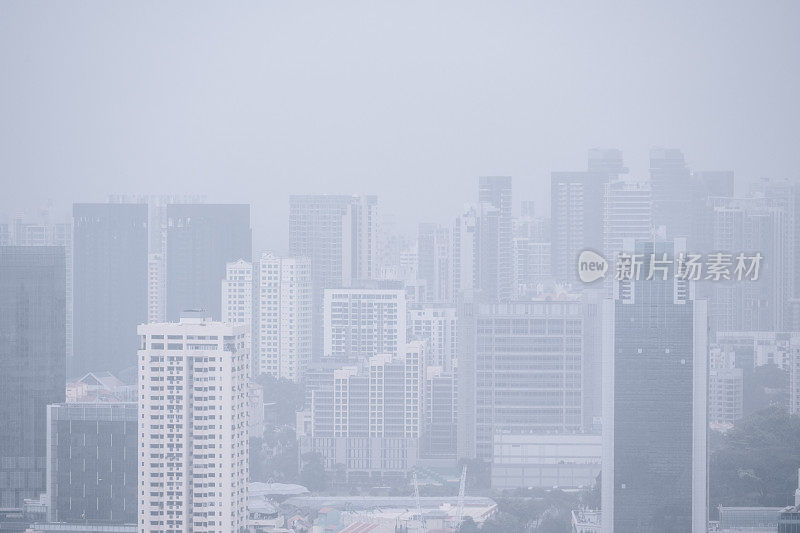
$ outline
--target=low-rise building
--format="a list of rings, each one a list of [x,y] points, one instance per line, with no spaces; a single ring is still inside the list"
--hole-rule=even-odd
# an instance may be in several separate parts
[[[495,433],[491,481],[493,489],[503,489],[533,487],[550,488],[555,487],[568,488],[587,487],[592,486],[601,470],[602,438],[600,434],[565,434],[557,435],[513,433]]]

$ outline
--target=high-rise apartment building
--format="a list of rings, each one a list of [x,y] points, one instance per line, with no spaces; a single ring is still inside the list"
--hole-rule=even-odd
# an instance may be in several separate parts
[[[743,412],[743,369],[735,366],[735,352],[722,350],[717,346],[709,348],[709,383],[708,388],[709,424],[712,429],[725,431],[733,428],[737,420],[741,419]]]
[[[513,298],[514,292],[513,235],[512,202],[512,179],[508,176],[483,176],[479,178],[478,199],[478,208],[475,233],[474,276],[476,296],[483,301],[504,301]]]
[[[47,411],[47,479],[48,521],[72,524],[101,523],[109,525],[133,524],[137,522],[138,485],[137,480],[138,463],[137,458],[138,427],[137,406],[135,402],[108,401],[99,403],[91,402],[49,404]]]
[[[148,255],[148,302],[147,300],[148,312],[147,323],[164,322],[166,319],[166,289],[165,262],[163,254],[159,253],[152,253]]]
[[[791,319],[790,303],[794,280],[791,213],[781,198],[761,197],[743,198],[710,198],[710,249],[731,256],[732,269],[735,264],[735,258],[740,252],[752,257],[759,252],[763,258],[759,268],[758,279],[743,282],[735,279],[702,283],[698,288],[709,300],[709,318],[712,332],[729,331],[777,331],[790,329]]]
[[[247,261],[241,259],[226,264],[226,275],[222,281],[221,304],[221,322],[231,324],[239,324],[245,327],[248,348],[251,355],[250,368],[254,371],[255,359],[255,352],[252,335],[253,311],[254,306],[253,291],[254,282],[253,275],[253,265]]]
[[[261,254],[254,268],[254,300],[253,333],[257,351],[254,358],[258,366],[256,374],[264,373],[294,381],[300,380],[311,362],[312,352],[312,277],[309,259],[281,257],[267,251]]]
[[[688,532],[705,532],[707,527],[707,427],[707,321],[705,300],[694,300],[689,282],[675,278],[674,265],[658,263],[658,267],[667,266],[666,275],[620,281],[616,299],[605,300],[603,339],[603,423],[602,494],[603,530],[609,533]],[[643,272],[648,272],[654,255],[660,261],[665,253],[669,262],[685,249],[682,243],[639,241],[629,247],[644,258]]]
[[[590,149],[588,155],[587,171],[551,173],[551,225],[551,273],[556,280],[575,283],[578,279],[575,267],[579,253],[587,248],[602,253],[604,230],[604,197],[606,182],[618,180],[621,174],[627,173],[628,169],[624,166],[621,151],[616,149]]]
[[[411,342],[395,355],[385,354],[376,355],[354,366],[345,366],[329,371],[311,393],[310,408],[310,433],[302,438],[302,449],[321,454],[326,470],[334,471],[338,465],[344,465],[348,481],[365,480],[372,478],[396,477],[405,478],[409,470],[417,464],[419,456],[419,442],[423,423],[425,346],[423,342]]]
[[[404,289],[390,282],[382,282],[366,285],[362,288],[329,289],[325,291],[324,318],[324,357],[356,361],[364,361],[377,354],[400,355],[406,340],[406,294]]]
[[[451,255],[452,259],[451,293],[454,301],[461,297],[471,298],[475,288],[475,263],[477,220],[477,213],[475,208],[469,208],[454,221],[451,243],[453,250]]]
[[[577,273],[575,267],[579,253],[586,249],[601,250],[603,243],[603,194],[608,175],[602,172],[553,172],[551,176],[551,272],[554,278],[560,281],[577,282]]]
[[[311,265],[313,306],[312,310],[313,330],[312,350],[315,358],[320,356],[324,341],[323,327],[324,321],[324,290],[349,286],[353,281],[377,278],[377,196],[321,195],[291,195],[289,211],[289,253],[291,257],[308,259]]]
[[[140,532],[239,531],[245,528],[248,469],[247,384],[249,354],[245,326],[215,322],[199,313],[185,313],[180,322],[139,325],[141,348],[139,352],[139,509],[138,528]]]
[[[135,366],[135,351],[138,344],[135,333],[136,326],[146,321],[148,316],[147,300],[148,294],[148,213],[146,204],[73,204],[74,256],[73,262],[74,282],[73,344],[74,362],[71,374],[76,376],[91,371],[117,371]]]
[[[407,319],[407,340],[421,340],[426,342],[427,348],[426,352],[427,356],[426,365],[438,366],[447,372],[452,372],[457,358],[457,319],[456,308],[452,307],[425,306],[418,309],[409,309]]]
[[[166,310],[167,320],[176,321],[185,309],[203,309],[216,320],[221,319],[221,300],[220,283],[226,274],[226,264],[240,259],[251,262],[252,250],[250,220],[250,206],[246,204],[169,204],[167,209],[166,276]]]
[[[452,286],[452,258],[451,233],[449,228],[429,223],[421,223],[419,227],[417,246],[418,252],[418,258],[417,279],[425,281],[425,302],[448,302],[452,300],[451,292]]]
[[[46,426],[47,404],[65,401],[65,353],[65,300],[65,255],[63,247],[49,246],[2,246],[0,250],[0,361],[0,509],[21,509],[25,498],[35,498],[45,490]]]

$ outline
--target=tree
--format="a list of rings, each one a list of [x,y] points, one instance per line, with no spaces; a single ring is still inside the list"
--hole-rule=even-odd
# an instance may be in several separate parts
[[[263,399],[265,403],[275,403],[277,411],[277,424],[294,426],[296,422],[296,412],[303,408],[304,398],[304,390],[300,385],[284,378],[277,378],[268,374],[261,374],[256,379],[257,383],[263,387]]]
[[[307,453],[302,456],[303,464],[301,471],[300,478],[301,484],[306,487],[309,491],[315,492],[324,491],[327,487],[327,475],[324,469],[322,458],[317,453]]]
[[[790,416],[784,409],[773,406],[745,418],[732,430],[721,438],[717,449],[712,451],[710,461],[710,506],[713,513],[718,505],[733,506],[785,506],[791,503],[796,484],[797,469],[800,465],[800,416]]]
[[[788,372],[774,364],[768,364],[745,370],[743,377],[743,415],[747,416],[772,406],[788,407],[788,397],[789,379]]]
[[[462,521],[458,531],[460,533],[476,533],[480,530],[477,525],[471,516],[465,516]]]

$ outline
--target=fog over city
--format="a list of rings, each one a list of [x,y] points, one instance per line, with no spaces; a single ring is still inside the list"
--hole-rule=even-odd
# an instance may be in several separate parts
[[[0,533],[800,533],[800,2],[445,1],[367,2],[6,1],[0,9]]]
[[[201,193],[211,201],[252,203],[255,245],[286,250],[287,195],[298,193],[359,193],[380,195],[383,213],[392,213],[411,231],[418,219],[443,223],[473,197],[476,175],[513,175],[517,199],[535,199],[547,192],[550,171],[584,169],[587,147],[621,148],[633,176],[646,176],[651,146],[681,147],[693,169],[735,169],[739,181],[772,176],[797,178],[800,76],[797,2],[399,2],[240,2],[235,5],[174,2],[8,2],[0,4],[0,172],[5,185],[0,210],[34,212],[52,200],[54,216],[68,216],[72,201],[105,201],[108,193]]]

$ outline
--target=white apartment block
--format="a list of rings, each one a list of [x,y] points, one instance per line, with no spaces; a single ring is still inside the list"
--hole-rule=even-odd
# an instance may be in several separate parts
[[[141,348],[138,352],[139,366],[139,514],[138,532],[240,532],[246,527],[246,509],[248,469],[247,397],[248,351],[244,326],[221,323],[199,316],[185,316],[177,323],[159,323],[140,325]]]
[[[256,358],[258,366],[257,375],[264,373],[294,381],[300,381],[311,360],[312,348],[312,309],[313,301],[311,268],[308,260],[304,259],[279,257],[271,253],[263,253],[256,266],[255,279],[255,287],[257,301],[254,332],[258,352]]]
[[[348,358],[358,361],[365,361],[378,354],[400,355],[406,340],[406,294],[404,289],[345,288],[341,289],[326,289],[324,296],[324,357]]]
[[[417,464],[423,416],[425,384],[424,376],[425,342],[412,342],[402,348],[400,355],[378,354],[356,366],[348,366],[333,370],[324,390],[320,389],[312,394],[311,411],[308,415],[310,430],[301,439],[301,450],[319,453],[326,469],[332,471],[343,464],[350,480],[365,480],[375,476],[403,476]]]
[[[221,283],[221,322],[231,324],[239,324],[245,326],[248,350],[251,355],[254,351],[252,337],[253,293],[253,265],[247,261],[240,259],[226,264],[226,277]],[[255,365],[255,361],[250,362],[251,370]]]
[[[457,316],[456,309],[452,307],[425,307],[421,309],[409,309],[407,321],[407,340],[422,340],[427,342],[427,356],[426,365],[439,366],[446,372],[452,371],[457,354]]]
[[[148,257],[148,323],[157,323],[166,321],[166,273],[163,253],[150,253]]]

